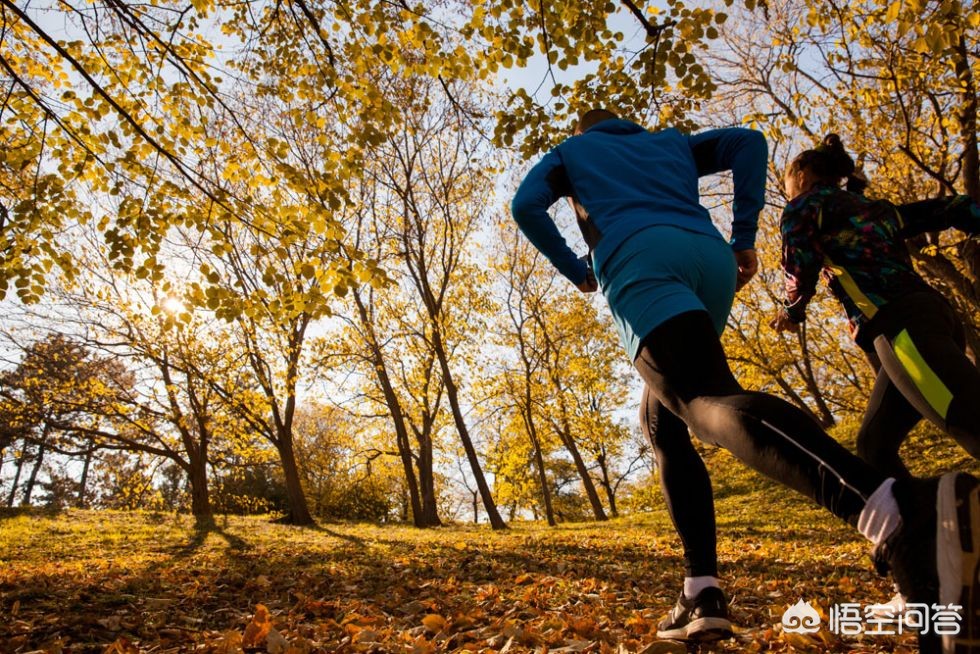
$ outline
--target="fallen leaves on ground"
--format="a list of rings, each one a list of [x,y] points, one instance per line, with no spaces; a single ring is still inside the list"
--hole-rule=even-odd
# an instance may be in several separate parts
[[[657,620],[675,603],[683,575],[680,546],[663,512],[598,524],[571,524],[552,529],[536,524],[516,524],[501,534],[477,525],[418,530],[403,526],[329,525],[305,529],[271,523],[267,518],[219,518],[214,526],[197,530],[189,518],[171,515],[74,511],[57,515],[0,515],[0,650],[5,652],[166,653],[172,652],[305,654],[324,652],[618,653],[679,654],[689,648],[655,638]],[[844,525],[818,511],[781,497],[719,499],[719,550],[737,637],[702,650],[723,652],[915,652],[913,635],[840,638],[824,630],[815,635],[788,634],[781,629],[781,613],[803,598],[825,614],[834,602],[884,602],[892,593],[890,584],[872,573],[865,544]]]

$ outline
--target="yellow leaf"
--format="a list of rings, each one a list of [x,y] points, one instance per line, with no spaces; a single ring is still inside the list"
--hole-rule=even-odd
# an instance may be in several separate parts
[[[425,628],[431,632],[436,633],[443,630],[446,627],[447,623],[446,619],[442,616],[438,614],[428,614],[422,619],[422,623]]]
[[[139,654],[139,648],[124,637],[120,637],[116,641],[109,645],[104,654]]]
[[[259,647],[264,643],[272,627],[271,617],[267,608],[259,603],[256,607],[256,612],[251,621],[246,627],[242,640],[242,647]]]
[[[895,21],[898,17],[901,9],[901,0],[895,0],[889,7],[886,13],[885,18],[886,22],[891,22]]]

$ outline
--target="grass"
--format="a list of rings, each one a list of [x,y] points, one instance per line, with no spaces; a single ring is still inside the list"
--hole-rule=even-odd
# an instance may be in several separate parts
[[[65,512],[13,511],[0,516],[0,652],[272,652],[636,652],[685,652],[685,646],[655,640],[655,623],[674,603],[684,575],[679,545],[664,509],[602,524],[580,523],[551,528],[535,523],[517,523],[497,534],[482,526],[460,525],[428,530],[364,524],[324,524],[312,529],[275,524],[267,517],[219,517],[212,526],[198,527],[189,517],[171,514],[74,511]],[[869,636],[841,639],[825,629],[813,637],[784,633],[780,624],[783,611],[802,598],[826,613],[833,603],[856,602],[865,605],[889,599],[892,585],[872,572],[866,544],[854,531],[817,507],[743,469],[723,453],[711,453],[709,463],[717,476],[719,549],[723,579],[738,628],[737,638],[703,650],[723,652],[768,651],[915,652],[914,637]],[[260,605],[268,608],[269,621],[263,623]]]

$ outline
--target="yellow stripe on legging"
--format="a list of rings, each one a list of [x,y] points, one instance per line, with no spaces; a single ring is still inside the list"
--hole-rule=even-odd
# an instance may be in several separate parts
[[[894,340],[892,346],[899,361],[930,406],[945,420],[953,395],[943,382],[927,364],[915,346],[907,330],[903,330]]]
[[[874,317],[878,311],[878,307],[867,296],[863,294],[857,284],[844,267],[837,265],[830,259],[825,257],[824,264],[837,278],[846,293],[864,315],[869,319]]]

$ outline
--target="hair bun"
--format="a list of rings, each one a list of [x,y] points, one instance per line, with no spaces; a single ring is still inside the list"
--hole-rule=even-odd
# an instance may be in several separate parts
[[[829,172],[838,177],[842,178],[851,175],[855,169],[855,165],[852,159],[847,153],[838,134],[834,133],[829,133],[823,138],[822,143],[817,149],[827,155]]]
[[[843,150],[843,146],[840,138],[838,134],[834,133],[830,133],[823,138],[822,145],[830,149],[838,149]]]

